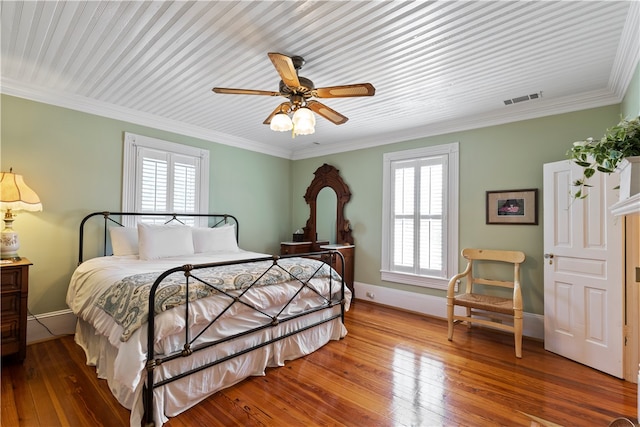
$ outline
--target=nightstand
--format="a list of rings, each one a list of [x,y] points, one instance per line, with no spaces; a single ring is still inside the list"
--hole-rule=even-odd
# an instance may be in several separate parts
[[[26,355],[27,298],[28,296],[28,280],[29,268],[32,264],[28,259],[23,258],[18,261],[0,264],[0,270],[1,276],[0,280],[1,294],[0,308],[1,314],[0,327],[1,325],[1,356],[6,356],[11,355],[19,361],[23,361]]]

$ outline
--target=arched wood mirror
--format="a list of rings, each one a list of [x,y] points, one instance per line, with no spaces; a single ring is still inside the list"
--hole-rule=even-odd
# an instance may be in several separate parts
[[[350,222],[344,217],[344,207],[351,197],[351,193],[348,187],[339,174],[339,170],[329,164],[324,164],[314,172],[315,176],[308,188],[304,197],[310,209],[310,215],[305,227],[303,228],[304,236],[304,240],[313,243],[312,250],[319,250],[316,246],[318,227],[318,196],[323,189],[331,188],[335,193],[336,198],[335,203],[336,208],[335,223],[335,235],[331,242],[339,245],[354,244]],[[324,239],[327,236],[318,236]],[[324,223],[328,222],[323,220]]]

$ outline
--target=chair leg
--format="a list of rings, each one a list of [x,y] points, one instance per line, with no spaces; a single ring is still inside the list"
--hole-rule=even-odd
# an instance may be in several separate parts
[[[523,323],[522,312],[515,314],[514,321],[514,333],[515,349],[515,353],[517,358],[522,358],[522,343],[523,327]]]
[[[448,297],[447,305],[447,309],[448,329],[448,341],[452,341],[454,329],[454,321],[453,317],[454,313],[454,306],[452,302]]]

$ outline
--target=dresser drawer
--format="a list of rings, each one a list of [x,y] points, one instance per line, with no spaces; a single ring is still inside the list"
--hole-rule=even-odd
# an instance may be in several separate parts
[[[281,242],[281,254],[284,255],[302,254],[317,251],[320,245],[325,245],[329,243],[328,241],[318,241],[314,242]]]
[[[20,312],[21,295],[17,292],[12,293],[3,293],[1,296],[0,304],[1,310],[2,322],[4,325],[5,318],[12,316],[19,316]]]
[[[17,316],[6,318],[3,315],[1,326],[1,340],[2,356],[18,352],[21,346],[21,325],[20,318]]]
[[[281,254],[286,255],[297,254],[310,252],[312,244],[311,242],[297,242],[293,243],[283,242],[281,244]]]
[[[11,291],[20,290],[23,282],[22,279],[22,269],[2,269],[0,278],[1,282],[0,287],[1,291]]]

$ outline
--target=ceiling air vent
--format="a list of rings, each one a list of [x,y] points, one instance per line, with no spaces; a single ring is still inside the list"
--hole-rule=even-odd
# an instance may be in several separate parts
[[[522,102],[540,98],[542,97],[542,92],[538,92],[540,93],[536,93],[528,95],[521,96],[514,98],[505,100],[504,103],[506,105],[510,105]]]

